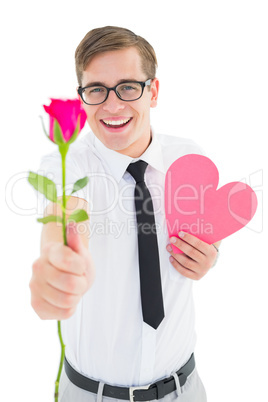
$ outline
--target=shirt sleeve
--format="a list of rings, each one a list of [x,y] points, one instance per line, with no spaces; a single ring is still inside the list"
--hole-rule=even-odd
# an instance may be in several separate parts
[[[62,165],[61,156],[59,152],[55,152],[44,156],[41,159],[40,165],[37,174],[44,176],[53,181],[56,185],[57,193],[57,197],[61,197],[63,193],[62,184]],[[65,181],[66,195],[70,195],[72,192],[74,183],[78,180],[83,178],[87,175],[82,169],[77,160],[74,154],[68,153],[66,157]],[[50,202],[43,194],[37,191],[37,195],[38,211],[42,218],[44,210]],[[87,186],[71,195],[79,198],[86,199],[86,192]]]

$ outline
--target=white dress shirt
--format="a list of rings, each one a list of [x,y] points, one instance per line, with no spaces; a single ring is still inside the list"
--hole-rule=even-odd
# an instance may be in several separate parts
[[[66,347],[66,358],[76,370],[89,377],[109,384],[121,386],[135,386],[147,384],[168,376],[187,361],[194,350],[196,340],[192,286],[192,281],[176,271],[169,261],[170,254],[165,250],[169,240],[165,217],[164,200],[164,183],[166,170],[178,158],[188,153],[204,154],[201,148],[190,140],[166,135],[156,135],[152,129],[152,142],[140,158],[148,163],[145,175],[145,181],[150,191],[153,201],[158,239],[165,317],[156,331],[143,322],[141,307],[135,206],[133,197],[134,193],[135,181],[126,169],[133,158],[108,149],[96,138],[92,132],[84,136],[71,145],[66,160],[66,172],[67,194],[71,193],[73,182],[87,175],[89,179],[88,186],[73,195],[86,199],[90,206],[90,221],[89,250],[96,265],[96,279],[90,290],[84,295],[77,308],[76,312],[70,319],[62,321],[63,337]],[[39,173],[47,176],[58,184],[58,196],[61,190],[61,162],[59,151],[42,157]]]

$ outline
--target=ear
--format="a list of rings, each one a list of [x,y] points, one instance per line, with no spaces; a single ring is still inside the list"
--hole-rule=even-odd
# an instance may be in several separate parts
[[[159,90],[159,80],[156,78],[155,77],[151,84],[151,100],[150,107],[153,108],[157,106],[157,102]]]
[[[77,96],[80,101],[81,105],[85,104],[84,103],[81,97],[78,92],[78,88],[80,87],[76,87]]]

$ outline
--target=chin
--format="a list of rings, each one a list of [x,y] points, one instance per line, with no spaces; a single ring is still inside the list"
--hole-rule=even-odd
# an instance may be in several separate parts
[[[105,143],[106,147],[107,147],[113,150],[118,152],[122,152],[127,149],[131,146],[131,143],[125,143],[113,142],[109,141],[106,145]]]
[[[111,149],[113,149],[117,151],[122,150],[129,147],[134,141],[129,138],[129,134],[123,133],[113,134],[115,133],[105,133],[105,134],[98,137],[101,142],[107,147]]]

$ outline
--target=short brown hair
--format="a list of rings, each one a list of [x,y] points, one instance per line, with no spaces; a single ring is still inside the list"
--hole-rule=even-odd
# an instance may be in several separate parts
[[[105,27],[93,29],[87,33],[78,46],[75,53],[75,57],[76,73],[79,85],[82,86],[82,74],[93,57],[98,54],[108,51],[119,50],[130,47],[136,47],[140,54],[142,62],[142,68],[146,75],[151,79],[155,78],[157,64],[157,60],[155,52],[153,48],[145,39],[129,30],[124,28],[112,26],[105,26]]]

